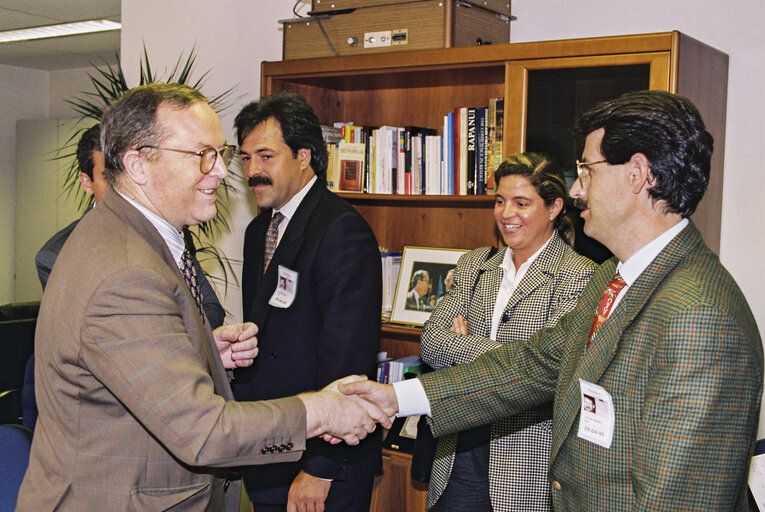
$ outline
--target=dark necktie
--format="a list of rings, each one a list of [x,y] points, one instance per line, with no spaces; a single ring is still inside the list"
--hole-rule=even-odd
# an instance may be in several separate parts
[[[284,215],[279,212],[275,212],[273,215],[267,230],[265,240],[265,248],[263,266],[263,273],[265,273],[268,267],[277,246],[278,236],[278,227],[281,221],[284,219]]]
[[[620,291],[626,286],[626,283],[617,271],[602,296],[594,318],[591,327],[587,345],[588,348],[592,341],[610,314],[612,309],[613,304]]]
[[[201,316],[204,322],[204,311],[202,306],[203,298],[193,259],[188,250],[184,250],[182,257],[182,266],[181,270],[192,296],[195,300]]]

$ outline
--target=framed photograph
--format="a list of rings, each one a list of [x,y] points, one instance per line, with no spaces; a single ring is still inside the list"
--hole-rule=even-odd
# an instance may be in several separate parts
[[[454,278],[450,279],[459,257],[469,251],[458,249],[436,248],[406,246],[403,251],[390,322],[396,323],[422,326],[431,314],[441,296],[445,294]]]

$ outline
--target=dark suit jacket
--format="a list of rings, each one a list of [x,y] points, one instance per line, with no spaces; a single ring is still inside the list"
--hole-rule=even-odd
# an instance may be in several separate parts
[[[616,268],[615,258],[604,263],[589,281],[576,308],[551,329],[543,329],[521,347],[505,346],[486,353],[474,362],[421,377],[431,404],[434,435],[441,435],[497,419],[554,398],[552,447],[549,471],[555,512],[628,510],[633,511],[746,510],[747,472],[756,436],[763,380],[762,348],[758,329],[743,294],[715,255],[706,246],[692,223],[665,247],[628,290],[589,348],[584,350],[596,307]],[[609,450],[579,438],[580,379],[600,385],[614,398],[615,431]]]
[[[259,354],[250,368],[236,370],[233,388],[237,399],[269,399],[321,388],[336,379],[351,374],[375,375],[381,311],[381,263],[379,250],[374,234],[362,216],[350,205],[326,189],[322,180],[316,180],[291,219],[275,252],[266,273],[262,273],[265,236],[271,216],[271,210],[264,211],[250,223],[245,233],[243,278],[243,301],[244,319],[258,324]],[[301,468],[313,476],[343,481],[374,472],[380,464],[380,438],[375,434],[355,448],[343,444],[332,446],[319,439],[309,440],[306,452],[299,463],[249,468],[244,473],[246,486],[252,498],[257,491],[262,502],[286,503],[289,485]],[[279,265],[298,272],[295,300],[289,308],[272,307],[268,303],[277,286]],[[362,459],[367,470],[361,472],[358,464]],[[371,459],[375,467],[369,469]]]
[[[77,219],[53,235],[42,247],[35,256],[35,263],[37,270],[39,279],[44,290],[57,257],[62,248],[72,232],[81,219]]]
[[[202,322],[196,304],[162,237],[143,215],[111,189],[102,204],[84,217],[61,251],[42,301],[37,329],[36,388],[40,412],[27,472],[19,494],[18,510],[178,510],[189,511],[224,510],[223,484],[224,466],[296,460],[305,444],[305,409],[296,397],[271,402],[233,403],[226,376],[206,322]],[[238,503],[238,487],[234,483],[224,497]]]
[[[479,355],[505,344],[521,344],[541,328],[554,326],[560,318],[573,309],[596,266],[592,261],[578,254],[555,233],[546,247],[531,265],[506,304],[495,340],[490,339],[492,319],[496,300],[503,278],[502,263],[508,248],[502,248],[487,260],[490,248],[480,248],[463,255],[457,264],[454,285],[444,297],[423,327],[421,342],[422,359],[436,370],[474,360]],[[491,503],[494,512],[511,511],[547,511],[552,507],[547,472],[551,446],[552,406],[550,402],[492,424],[484,442],[490,441],[489,478]],[[449,435],[439,438],[429,486],[428,508],[434,506],[448,484],[455,459],[457,435]],[[452,319],[461,314],[468,322],[468,336],[458,335],[451,331]]]

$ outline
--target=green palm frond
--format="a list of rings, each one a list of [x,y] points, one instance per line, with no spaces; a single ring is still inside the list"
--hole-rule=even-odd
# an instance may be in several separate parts
[[[83,132],[100,120],[108,106],[130,88],[125,77],[118,53],[116,53],[116,65],[106,64],[96,68],[88,75],[92,88],[71,99],[65,101],[81,116],[78,124],[82,124],[57,151],[54,159],[69,162],[66,174],[64,193],[68,196],[74,195],[79,209],[84,211],[92,205],[92,198],[79,185],[79,169],[76,157],[77,144]],[[232,265],[236,261],[230,259],[211,243],[222,234],[230,231],[229,222],[229,211],[223,198],[219,196],[216,203],[218,213],[213,220],[185,229],[183,233],[205,260],[212,260],[221,271],[223,278],[215,277],[210,278],[223,283],[227,289],[230,277],[238,284]],[[183,84],[201,90],[210,71],[203,72],[197,80],[192,78],[197,55],[196,47],[192,48],[186,56],[181,54],[170,72],[165,75],[156,73],[151,66],[147,48],[144,46],[140,67],[139,86],[151,83],[172,83]],[[216,112],[221,113],[230,107],[235,100],[231,95],[235,87],[231,88],[209,99],[209,104]],[[237,189],[224,180],[221,189],[226,199]],[[236,171],[230,170],[231,177],[236,180],[241,179]]]

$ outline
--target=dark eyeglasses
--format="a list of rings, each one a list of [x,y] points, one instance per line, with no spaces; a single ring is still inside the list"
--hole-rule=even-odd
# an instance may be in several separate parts
[[[223,163],[227,168],[236,151],[236,146],[226,144],[217,149],[210,147],[197,151],[186,150],[148,145],[141,146],[136,149],[139,151],[148,148],[159,150],[164,150],[193,155],[200,157],[200,172],[207,175],[214,167],[219,153]]]

